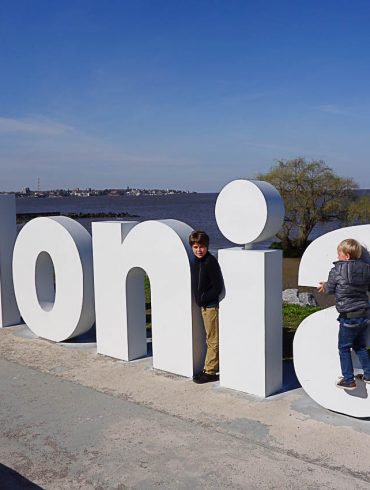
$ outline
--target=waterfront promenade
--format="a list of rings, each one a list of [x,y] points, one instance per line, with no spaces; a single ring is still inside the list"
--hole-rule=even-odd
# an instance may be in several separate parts
[[[354,419],[322,409],[298,387],[263,400],[221,388],[219,384],[197,385],[188,379],[154,371],[149,358],[128,363],[97,355],[94,344],[59,345],[33,337],[23,326],[0,329],[0,412],[1,416],[0,473],[0,489],[153,489],[261,489],[283,488],[367,489],[370,485],[370,471],[368,461],[370,442],[370,421]]]

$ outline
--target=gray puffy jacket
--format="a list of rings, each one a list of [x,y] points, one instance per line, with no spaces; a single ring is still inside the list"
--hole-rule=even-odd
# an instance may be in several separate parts
[[[325,285],[325,292],[329,294],[335,294],[336,303],[336,307],[339,313],[345,313],[369,308],[368,292],[370,285],[370,265],[359,259],[357,260],[340,261],[334,262],[334,266],[331,270],[329,274],[328,280]]]

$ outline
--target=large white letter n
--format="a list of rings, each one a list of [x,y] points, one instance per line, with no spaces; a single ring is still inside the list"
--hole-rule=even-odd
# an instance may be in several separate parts
[[[201,325],[198,321],[198,313],[193,304],[191,292],[190,248],[188,244],[188,237],[192,229],[184,223],[173,220],[162,221],[149,221],[138,224],[130,222],[96,222],[92,224],[93,243],[97,346],[98,353],[125,360],[131,360],[145,356],[147,351],[146,342],[144,300],[144,270],[149,277],[151,285],[153,361],[154,368],[189,377],[200,367],[202,354],[197,347],[197,335]]]

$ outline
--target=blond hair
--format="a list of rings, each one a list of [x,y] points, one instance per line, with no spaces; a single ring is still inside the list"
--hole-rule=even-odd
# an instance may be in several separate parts
[[[351,260],[358,259],[361,257],[362,251],[362,247],[360,243],[356,240],[354,239],[346,239],[342,241],[341,241],[338,246],[337,248],[341,250],[344,254],[349,254]]]

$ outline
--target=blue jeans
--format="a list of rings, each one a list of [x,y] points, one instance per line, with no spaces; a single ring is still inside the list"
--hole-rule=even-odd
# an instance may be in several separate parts
[[[351,352],[351,348],[355,351],[359,359],[364,372],[364,376],[370,379],[370,361],[366,344],[366,334],[367,318],[345,319],[341,318],[339,319],[340,325],[339,330],[338,345],[342,374],[346,382],[350,382],[354,380],[354,375]],[[353,326],[346,326],[343,324],[351,325]]]

